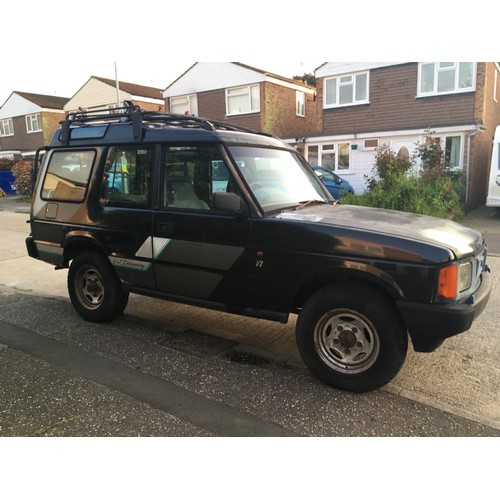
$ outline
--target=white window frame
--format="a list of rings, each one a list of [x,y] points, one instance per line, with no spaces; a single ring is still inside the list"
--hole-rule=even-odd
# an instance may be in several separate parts
[[[234,87],[225,89],[226,109],[226,115],[229,116],[260,112],[260,85],[258,84]],[[242,110],[241,108],[237,111],[230,112],[231,107],[230,104],[231,97],[241,98],[247,96],[247,105]]]
[[[464,134],[460,132],[455,132],[457,133],[449,132],[451,133],[441,134],[433,136],[433,140],[439,140],[442,151],[446,156],[446,142],[448,138],[458,137],[460,141],[459,149],[458,151],[459,165],[452,165],[452,170],[458,171],[463,170],[464,166],[464,151],[465,145]],[[416,166],[418,171],[421,167],[421,160]]]
[[[418,68],[418,78],[417,97],[425,97],[438,95],[453,94],[475,91],[476,87],[476,62],[452,62],[448,63],[442,62],[420,62]],[[472,64],[472,81],[470,86],[460,88],[459,84],[460,66],[465,64]],[[454,70],[454,84],[452,90],[439,91],[438,84],[440,75]],[[422,91],[422,81],[423,67],[433,65],[433,88],[428,91]]]
[[[36,113],[38,114],[25,115],[26,125],[26,129],[28,134],[30,133],[34,133],[42,131],[41,121],[41,117],[40,113]]]
[[[305,117],[305,112],[306,114],[305,107],[305,101],[306,103],[305,97],[305,93],[301,91],[296,91],[296,115],[301,117]]]
[[[463,134],[459,133],[454,134],[450,133],[440,137],[441,143],[442,148],[446,156],[446,140],[449,138],[457,137],[460,139],[459,152],[458,150],[459,160],[459,164],[452,167],[455,170],[463,170],[464,144],[464,139]]]
[[[6,118],[8,119],[0,119],[0,137],[14,136],[14,131],[13,122],[11,118]]]
[[[340,174],[353,173],[353,161],[351,149],[351,143],[348,141],[335,141],[337,142],[319,143],[309,143],[307,148],[317,146],[318,148],[318,165],[328,168]],[[349,164],[348,168],[343,168],[339,169],[339,155],[341,147],[347,150],[349,155]],[[323,161],[323,155],[326,155],[334,153],[335,157],[335,164],[332,169],[332,165],[325,165]],[[308,162],[309,158],[309,149],[308,152]]]
[[[323,105],[324,109],[358,105],[369,104],[370,75],[369,71],[355,73],[338,75],[324,78],[323,99]],[[350,102],[340,103],[340,93],[342,88],[346,88],[352,86],[352,99]],[[366,85],[364,89],[365,97],[361,98],[356,95],[357,83],[357,78],[366,77]],[[330,85],[335,85],[335,102],[328,102],[328,96],[327,87]]]
[[[184,114],[194,116],[198,116],[198,107],[197,94],[188,94],[190,95],[174,96],[169,99],[170,112],[173,113],[172,108],[174,106],[184,106],[185,110],[181,113],[176,114]],[[175,104],[174,101],[179,101],[179,103]]]

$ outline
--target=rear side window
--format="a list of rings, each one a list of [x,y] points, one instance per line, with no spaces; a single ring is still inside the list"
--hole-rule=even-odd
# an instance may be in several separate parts
[[[74,151],[54,151],[49,159],[49,163],[42,189],[42,198],[46,200],[78,202],[83,201],[85,197],[90,175],[96,154],[95,150]]]
[[[151,180],[154,158],[154,146],[132,145],[133,146],[114,147],[110,148],[107,155],[101,192],[101,204],[108,206],[146,208],[150,206],[151,194]]]

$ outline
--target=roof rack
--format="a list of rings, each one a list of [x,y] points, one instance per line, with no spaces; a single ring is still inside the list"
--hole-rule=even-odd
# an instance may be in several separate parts
[[[183,115],[149,111],[142,110],[139,106],[133,104],[129,101],[125,101],[125,106],[113,108],[102,108],[89,111],[81,110],[77,112],[71,112],[67,114],[66,119],[60,122],[62,128],[61,141],[64,145],[68,145],[70,137],[70,127],[88,126],[94,123],[132,123],[134,134],[134,141],[139,143],[142,139],[142,132],[144,127],[150,127],[152,128],[166,126],[171,127],[194,128],[200,128],[211,131],[221,130],[240,131],[272,137],[272,135],[225,123],[210,120],[190,115]]]

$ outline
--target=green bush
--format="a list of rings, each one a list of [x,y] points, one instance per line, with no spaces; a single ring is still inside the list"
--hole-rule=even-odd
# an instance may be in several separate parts
[[[12,172],[15,178],[14,182],[16,189],[18,195],[24,196],[31,197],[32,193],[31,176],[32,169],[33,167],[33,163],[28,161],[21,161],[16,162],[12,168]]]
[[[462,185],[451,178],[442,177],[430,183],[426,179],[414,175],[406,176],[399,175],[385,181],[380,181],[364,194],[359,196],[349,195],[343,198],[342,202],[348,204],[361,205],[396,210],[459,220],[463,219],[463,213],[461,209],[461,201]]]
[[[439,140],[434,140],[429,132],[423,144],[416,143],[416,152],[413,158],[409,158],[397,155],[388,148],[384,147],[378,149],[373,170],[373,177],[366,177],[368,190],[361,196],[349,195],[343,198],[342,202],[346,204],[361,205],[416,213],[457,220],[461,220],[464,216],[461,207],[464,191],[461,175],[448,167]],[[418,175],[409,172],[418,160],[422,168]]]

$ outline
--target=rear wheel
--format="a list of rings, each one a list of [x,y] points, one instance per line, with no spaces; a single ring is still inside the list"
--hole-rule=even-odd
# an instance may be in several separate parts
[[[109,262],[102,256],[96,253],[90,252],[78,255],[72,262],[68,274],[68,290],[71,301],[78,314],[88,321],[99,322],[111,321],[123,313],[128,301],[128,293],[124,291],[120,280]]]
[[[346,284],[340,288],[328,287],[318,292],[307,301],[302,310],[297,321],[296,334],[297,345],[302,358],[311,371],[321,379],[336,387],[356,392],[362,392],[376,389],[386,384],[398,373],[405,360],[408,344],[407,333],[395,307],[390,301],[375,290],[363,285]]]

